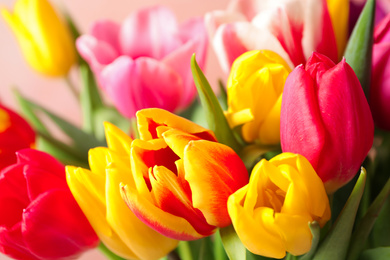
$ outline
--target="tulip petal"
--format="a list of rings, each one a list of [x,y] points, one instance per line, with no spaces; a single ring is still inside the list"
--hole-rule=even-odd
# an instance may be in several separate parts
[[[275,216],[275,225],[277,225],[283,235],[285,242],[286,251],[294,255],[301,255],[307,253],[311,247],[312,235],[308,224],[312,221],[310,216],[306,215],[294,215],[277,213]]]
[[[111,123],[105,122],[104,124],[105,134],[108,146],[109,149],[119,154],[122,154],[128,156],[130,155],[130,153],[132,138],[127,135],[121,130],[117,127]]]
[[[191,141],[197,140],[201,140],[200,138],[182,131],[175,129],[171,129],[169,130],[164,132],[163,135],[164,140],[172,151],[181,158],[184,158],[184,151],[188,143]]]
[[[134,60],[126,56],[121,56],[112,63],[104,68],[101,75],[102,83],[107,93],[111,98],[120,112],[127,117],[132,118],[138,109],[153,107],[159,107],[167,110],[172,111],[176,108],[182,94],[182,80],[179,75],[169,67],[162,63],[152,59],[143,57]]]
[[[135,59],[144,56],[160,60],[173,50],[177,49],[182,43],[180,39],[177,35],[178,29],[174,14],[168,8],[161,6],[157,6],[152,8],[147,8],[139,10],[129,16],[122,25],[120,33],[120,42],[122,53]]]
[[[179,105],[179,108],[183,109],[193,101],[196,93],[196,89],[193,81],[190,63],[192,55],[196,52],[198,63],[199,61],[201,67],[204,67],[207,52],[208,40],[204,25],[203,19],[199,17],[188,21],[180,27],[180,35],[185,44],[165,56],[162,62],[174,69],[182,78],[183,90],[183,96]]]
[[[95,196],[84,184],[84,180],[88,178],[95,173],[83,169],[70,166],[66,166],[67,178],[67,182],[74,197],[82,210],[101,241],[112,251],[116,254],[122,257],[133,258],[135,257],[134,253],[128,248],[111,228],[108,224],[106,218],[106,210],[105,199],[103,204],[100,200],[96,200]],[[105,192],[104,187],[101,192]]]
[[[126,185],[121,187],[121,194],[127,205],[136,216],[143,222],[155,230],[166,236],[174,239],[183,240],[191,240],[198,239],[204,237],[204,235],[198,233],[191,225],[188,221],[180,217],[175,216],[169,213],[163,211],[154,205],[148,200],[144,198],[144,197],[137,193],[137,191]],[[164,220],[163,222],[160,220]]]
[[[34,200],[41,194],[51,189],[67,189],[68,187],[64,179],[59,177],[51,172],[44,170],[41,168],[33,167],[35,166],[26,165],[24,169],[24,174],[26,179],[27,185],[27,189],[30,201]],[[63,167],[62,171],[65,177],[65,168]]]
[[[168,126],[196,136],[207,140],[216,141],[216,139],[213,132],[196,124],[189,120],[178,116],[161,109],[154,108],[152,109],[144,109],[137,112],[137,123],[140,136],[141,140],[150,140],[157,137],[156,128],[158,126]]]
[[[44,258],[58,258],[76,255],[80,252],[86,249],[81,245],[89,245],[93,247],[97,245],[97,241],[95,233],[80,210],[69,190],[52,190],[42,194],[38,197],[24,210],[23,214],[22,231],[24,240],[30,251]],[[73,219],[77,221],[69,221]],[[79,221],[84,219],[86,221]]]
[[[90,35],[81,35],[76,41],[76,46],[78,51],[83,58],[89,63],[95,74],[97,74],[100,85],[104,88],[105,86],[101,84],[100,79],[100,74],[104,67],[114,61],[120,54],[110,45],[106,42],[98,39]]]
[[[177,246],[178,241],[168,239],[162,235],[161,235],[140,221],[131,211],[121,197],[119,185],[121,183],[133,183],[133,181],[130,174],[122,174],[123,172],[128,166],[118,158],[113,158],[112,163],[107,170],[106,179],[106,187],[107,221],[112,228],[118,235],[121,240],[133,252],[137,259],[142,259],[149,260],[158,259],[164,256],[168,250],[172,250]],[[151,253],[150,247],[150,240],[160,246],[154,248]]]
[[[224,24],[236,22],[241,21],[248,21],[246,17],[242,14],[238,12],[232,11],[226,11],[216,10],[205,14],[204,19],[207,31],[210,38],[214,38],[217,28],[218,30],[218,27]]]
[[[98,42],[103,42],[108,44],[112,49],[112,51],[114,51],[119,54],[120,53],[119,38],[120,25],[114,22],[107,20],[99,20],[101,21],[96,21],[92,26],[91,31],[91,35],[95,38],[96,38]]]
[[[313,79],[308,75],[302,66],[298,66],[289,76],[286,81],[283,94],[282,102],[281,121],[280,119],[281,142],[282,150],[294,153],[300,153],[310,161],[314,168],[316,168],[321,153],[325,144],[325,134],[321,117],[319,113],[319,108],[317,102],[316,91]],[[307,142],[296,142],[296,140],[302,140],[303,138]],[[296,97],[292,99],[288,96],[293,96]],[[309,146],[306,144],[308,143],[312,144]]]
[[[274,224],[273,216],[274,212],[271,208],[258,208],[255,212],[253,208],[251,210],[247,210],[242,207],[242,202],[245,198],[247,186],[246,186],[229,197],[228,203],[229,215],[230,215],[237,234],[248,250],[255,254],[261,255],[266,257],[281,258],[285,257],[285,249],[283,241],[280,239],[280,235],[273,230]]]
[[[201,211],[204,215],[208,223],[215,226],[222,227],[229,225],[231,222],[227,212],[227,200],[230,195],[240,188],[248,183],[248,174],[242,161],[231,148],[222,144],[212,142],[204,140],[198,141],[191,141],[185,149],[184,156],[185,178],[191,186],[193,206]],[[198,173],[203,171],[203,175]]]
[[[59,178],[63,178],[61,179],[65,180],[65,175],[63,174],[64,170],[64,167],[60,162],[50,155],[44,152],[32,149],[24,149],[22,150],[17,152],[17,155],[18,163],[23,164],[27,164],[33,166],[38,166],[43,168],[49,172],[56,175]]]
[[[26,246],[24,242],[23,237],[21,231],[21,222],[20,222],[11,229],[8,229],[4,227],[0,226],[0,252],[5,254],[16,259],[35,260],[41,259],[32,254]]]

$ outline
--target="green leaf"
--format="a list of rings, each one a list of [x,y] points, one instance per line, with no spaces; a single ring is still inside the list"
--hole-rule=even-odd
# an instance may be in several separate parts
[[[219,87],[220,93],[219,98],[218,98],[222,109],[225,110],[229,109],[228,108],[227,94],[226,89],[221,79],[217,82],[219,83]]]
[[[362,167],[360,175],[351,194],[348,199],[346,204],[343,209],[338,218],[325,238],[318,249],[313,259],[314,260],[345,260],[346,258],[349,243],[356,215],[359,205],[364,189],[366,177],[366,170]]]
[[[371,233],[371,244],[375,247],[390,247],[390,220],[389,222],[390,216],[390,198],[388,198],[380,213]]]
[[[368,237],[375,222],[384,204],[390,194],[390,179],[388,179],[387,183],[368,209],[366,213],[357,226],[353,234],[350,245],[348,255],[348,260],[353,260],[357,259],[360,253],[364,248]]]
[[[85,162],[87,158],[89,149],[94,147],[101,146],[105,146],[105,143],[97,140],[94,136],[86,133],[72,124],[63,119],[47,110],[39,105],[19,95],[18,98],[23,104],[23,111],[26,110],[31,116],[36,118],[38,123],[38,127],[33,123],[34,126],[38,132],[41,137],[51,144],[51,148],[56,148],[62,150],[71,155],[73,159],[78,158],[76,159]],[[60,141],[55,139],[48,131],[45,127],[40,126],[42,123],[38,116],[39,112],[47,116],[70,140],[70,146]],[[61,150],[56,153],[60,154]],[[45,131],[41,131],[42,128]]]
[[[242,148],[240,144],[237,140],[225,117],[222,109],[211,87],[197,63],[194,54],[191,60],[191,67],[194,80],[195,84],[197,88],[201,103],[205,111],[206,115],[207,122],[210,130],[214,132],[216,136],[218,141],[224,144],[229,146],[238,153]]]
[[[223,246],[221,237],[219,232],[216,232],[214,235],[214,253],[215,259],[222,260],[227,260],[228,258],[227,254],[226,253]]]
[[[349,39],[344,55],[348,64],[352,67],[356,74],[360,82],[367,97],[368,97],[371,71],[371,61],[372,53],[373,37],[373,33],[375,13],[375,0],[367,0],[364,8],[359,18]]]
[[[233,225],[223,228],[219,229],[219,231],[223,245],[228,256],[230,260],[245,260],[246,258],[246,249],[244,245],[242,243],[235,231]]]
[[[358,260],[386,260],[390,259],[390,247],[378,247],[380,248],[371,249],[364,251],[361,255]]]
[[[213,250],[212,245],[211,236],[201,239],[201,245],[198,259],[201,260],[213,260],[215,259]]]
[[[94,117],[95,129],[94,133],[97,139],[100,140],[105,140],[104,124],[102,123],[106,122],[109,122],[113,124],[119,128],[126,133],[129,133],[130,126],[131,124],[129,119],[123,117],[115,108],[111,107],[102,107],[100,108],[95,110],[94,113]]]
[[[310,251],[300,258],[300,260],[311,260],[316,251],[320,240],[320,233],[321,229],[319,223],[316,221],[312,221],[314,222],[309,223],[309,227],[313,236],[312,243]]]

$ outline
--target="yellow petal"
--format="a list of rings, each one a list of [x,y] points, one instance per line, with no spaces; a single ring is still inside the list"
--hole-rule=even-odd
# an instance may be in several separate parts
[[[109,149],[121,154],[129,156],[130,155],[131,143],[133,141],[131,137],[125,134],[124,132],[114,125],[108,122],[105,122],[104,124],[106,140],[107,140],[107,144]]]
[[[106,195],[107,203],[107,221],[112,228],[118,235],[119,237],[134,254],[137,259],[143,259],[148,260],[159,259],[167,254],[176,247],[178,241],[166,237],[153,230],[136,217],[123,200],[120,193],[120,183],[132,183],[131,174],[127,170],[127,165],[114,160],[107,171]],[[150,250],[151,240],[158,246]]]
[[[173,151],[176,154],[181,158],[185,157],[184,156],[184,152],[185,148],[191,140],[192,141],[197,140],[201,140],[200,138],[182,131],[175,129],[171,129],[169,130],[164,132],[162,136],[163,136],[164,140],[167,144]]]
[[[155,131],[156,126],[167,126],[178,129],[185,132],[192,134],[201,134],[206,137],[210,140],[216,140],[213,132],[196,124],[191,121],[181,117],[162,109],[154,108],[144,109],[137,112],[137,123],[140,136],[141,140],[149,140],[157,137],[157,133]]]
[[[345,49],[347,41],[348,35],[348,30],[349,8],[349,0],[327,0],[328,7],[330,16],[332,21],[333,29],[335,33],[338,51],[339,60],[341,58]]]

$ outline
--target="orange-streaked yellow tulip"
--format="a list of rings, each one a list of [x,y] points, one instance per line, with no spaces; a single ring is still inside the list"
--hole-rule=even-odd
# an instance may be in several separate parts
[[[341,59],[345,49],[347,41],[348,36],[349,14],[349,10],[350,0],[327,0],[327,4],[336,40],[338,52],[339,59]]]
[[[242,125],[242,136],[246,142],[252,142],[256,141],[262,144],[276,144],[280,142],[280,115],[282,94],[285,81],[291,70],[287,63],[277,54],[271,51],[266,50],[256,51],[245,52],[233,63],[227,84],[228,100],[228,109],[226,116],[231,127]]]
[[[134,184],[130,168],[130,163],[129,156],[132,139],[116,127],[107,123],[105,127],[108,148],[102,147],[91,149],[89,153],[89,162],[91,170],[67,166],[67,182],[73,195],[78,203],[102,242],[112,251],[118,255],[127,259],[148,259],[152,260],[161,258],[167,254],[176,247],[178,241],[166,237],[153,230],[139,220],[126,205],[121,196],[120,191],[120,183],[125,183]]]
[[[235,191],[248,183],[248,174],[244,164],[236,153],[229,147],[216,142],[213,132],[185,119],[164,110],[154,108],[142,110],[137,112],[138,127],[141,139],[134,140],[131,145],[130,163],[133,180],[123,181],[122,190],[122,195],[128,206],[142,221],[161,233],[169,237],[181,240],[191,240],[201,238],[212,234],[219,227],[230,225],[231,221],[227,211],[227,199]]]
[[[67,74],[70,68],[76,62],[76,53],[74,44],[69,30],[63,21],[59,17],[53,8],[47,0],[18,0],[15,5],[13,14],[5,9],[1,9],[1,14],[16,36],[25,58],[32,68],[41,73],[48,76],[63,76]]]
[[[300,255],[308,252],[311,248],[312,236],[308,223],[316,220],[322,226],[331,218],[328,198],[322,182],[306,158],[300,155],[289,153],[283,153],[268,161],[264,159],[254,167],[248,184],[229,197],[228,204],[228,209],[234,227],[243,244],[252,252],[259,255],[275,258],[282,258],[286,255],[286,251],[294,255]]]

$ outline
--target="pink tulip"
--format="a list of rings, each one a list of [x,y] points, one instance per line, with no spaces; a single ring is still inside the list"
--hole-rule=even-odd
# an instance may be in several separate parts
[[[171,111],[176,111],[186,108],[194,99],[196,92],[191,73],[190,62],[192,54],[196,52],[198,64],[203,68],[205,61],[208,41],[206,32],[202,18],[194,18],[179,26],[172,12],[165,7],[158,6],[139,10],[127,17],[121,26],[111,21],[97,21],[93,26],[90,34],[81,36],[76,42],[77,48],[82,57],[89,63],[97,78],[99,84],[112,100],[117,108],[124,116],[131,118],[135,116],[136,111],[145,108],[156,107]]]
[[[332,193],[352,179],[358,171],[373,143],[374,127],[370,109],[360,84],[352,68],[343,60],[336,65],[328,57],[314,52],[305,66],[301,65],[294,69],[286,81],[283,94],[281,114],[281,144],[283,152],[289,152],[301,154],[308,159],[323,182],[328,193]]]
[[[370,104],[374,120],[377,126],[386,130],[390,131],[390,15],[389,13],[375,29],[372,62],[372,71],[370,93]]]
[[[71,193],[67,185],[64,166],[48,154],[32,149],[27,149],[17,152],[17,163],[4,168],[0,173],[0,252],[16,259],[31,260],[37,260],[50,259],[54,260],[65,259],[74,259],[83,252],[97,246],[99,240]]]
[[[238,56],[247,51],[265,49],[271,50],[282,56],[292,67],[300,64],[304,64],[313,51],[317,51],[326,55],[336,62],[338,58],[336,40],[328,10],[326,0],[284,0],[280,1],[268,0],[233,0],[228,7],[226,11],[216,11],[206,14],[205,19],[210,38],[221,65],[224,71],[228,72],[233,62]]]

